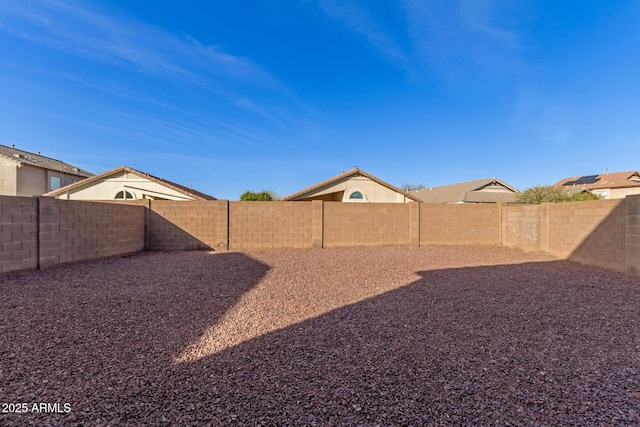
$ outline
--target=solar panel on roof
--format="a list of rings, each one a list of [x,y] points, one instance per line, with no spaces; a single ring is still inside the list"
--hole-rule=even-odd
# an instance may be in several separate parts
[[[591,184],[596,182],[600,180],[600,178],[598,178],[598,175],[591,175],[587,176],[583,176],[576,181],[576,184]]]
[[[596,175],[590,175],[588,176],[583,176],[576,180],[566,182],[563,186],[574,185],[578,185],[591,184],[595,183],[601,179]]]

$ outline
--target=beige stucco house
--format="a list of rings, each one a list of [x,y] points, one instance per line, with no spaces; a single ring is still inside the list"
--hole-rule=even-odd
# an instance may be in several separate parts
[[[505,203],[514,202],[519,190],[496,178],[487,178],[484,179],[454,184],[443,186],[427,188],[410,192],[423,201],[429,203]]]
[[[361,203],[377,202],[396,203],[403,203],[419,201],[419,198],[357,168],[354,168],[327,180],[311,186],[281,199],[285,201],[303,201],[316,200]]]
[[[637,171],[633,171],[610,173],[607,170],[604,174],[565,178],[553,185],[556,187],[561,187],[573,192],[580,190],[587,190],[600,196],[605,199],[615,199],[624,198],[628,195],[640,194],[640,175]]]
[[[11,147],[0,145],[0,195],[23,196],[36,196],[82,180],[94,174],[72,165],[39,154],[35,154]]]
[[[91,177],[79,182],[49,192],[43,195],[60,199],[77,200],[142,200],[146,199],[159,200],[180,200],[184,201],[205,200],[217,200],[211,196],[181,185],[136,170],[126,166],[119,167]]]

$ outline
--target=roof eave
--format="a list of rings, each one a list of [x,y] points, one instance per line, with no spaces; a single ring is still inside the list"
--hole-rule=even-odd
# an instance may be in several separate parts
[[[54,197],[72,189],[81,188],[103,178],[118,172],[124,171],[138,175],[157,183],[165,186],[184,195],[194,198],[196,200],[218,200],[212,196],[206,195],[210,197],[210,199],[203,197],[204,193],[197,192],[199,193],[188,192],[174,184],[151,175],[123,165],[96,175],[68,185],[44,194],[42,196]]]
[[[421,199],[406,192],[368,173],[357,168],[355,168],[312,186],[306,188],[298,192],[292,194],[281,199],[283,201],[290,201],[301,198],[309,197],[310,193],[315,192],[323,188],[333,184],[343,179],[359,175],[367,178],[383,186],[403,195],[405,197],[416,202],[422,202]]]

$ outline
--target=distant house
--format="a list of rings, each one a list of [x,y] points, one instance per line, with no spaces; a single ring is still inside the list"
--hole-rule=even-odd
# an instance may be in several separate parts
[[[181,185],[136,170],[126,166],[116,168],[44,194],[44,196],[54,197],[59,199],[80,200],[141,200],[145,199],[160,200],[181,200],[185,201],[204,200],[217,200],[211,196]]]
[[[13,146],[11,147],[0,145],[0,195],[25,196],[36,196],[82,180],[94,174],[77,167],[55,159],[17,149]]]
[[[636,171],[626,171],[628,172],[604,173],[604,174],[565,178],[553,185],[556,187],[561,187],[573,192],[582,189],[587,190],[600,196],[605,199],[617,199],[626,197],[628,195],[640,194],[640,174]]]
[[[285,201],[302,201],[317,200],[330,201],[363,203],[374,202],[403,203],[419,201],[419,198],[412,194],[404,191],[380,179],[357,168],[354,168],[327,180],[311,186],[281,199]]]
[[[422,201],[429,203],[503,203],[514,202],[516,196],[519,191],[515,188],[496,178],[488,178],[484,179],[454,184],[436,187],[432,187],[410,192]]]

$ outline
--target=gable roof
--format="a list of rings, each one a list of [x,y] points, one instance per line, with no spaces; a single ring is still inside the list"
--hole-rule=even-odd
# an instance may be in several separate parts
[[[11,160],[19,164],[24,164],[49,170],[86,178],[92,176],[92,173],[81,169],[77,167],[61,161],[37,154],[35,154],[11,147],[0,145],[0,156],[6,159]]]
[[[486,178],[483,179],[448,185],[417,190],[412,192],[423,201],[429,203],[454,203],[458,202],[481,203],[485,203],[514,202],[517,189],[496,178]],[[491,185],[502,187],[509,191],[480,191]]]
[[[83,187],[111,175],[124,171],[135,174],[157,183],[165,186],[197,200],[217,200],[217,199],[209,195],[173,182],[160,178],[154,176],[147,173],[136,170],[127,166],[121,166],[91,177],[46,193],[42,196],[54,197],[67,191],[70,190]]]
[[[280,200],[287,201],[299,198],[322,188],[333,184],[346,178],[360,176],[365,177],[379,184],[405,196],[410,199],[418,202],[421,200],[414,195],[398,188],[356,167],[348,171],[342,173],[329,179],[308,187],[304,189],[283,198]]]
[[[590,190],[614,188],[640,187],[640,174],[636,171],[628,171],[624,172],[608,173],[583,177],[573,177],[565,178],[553,185],[556,187],[563,187],[567,188],[572,187],[578,187]],[[580,182],[582,178],[588,178],[581,181],[587,181],[587,183]]]

